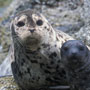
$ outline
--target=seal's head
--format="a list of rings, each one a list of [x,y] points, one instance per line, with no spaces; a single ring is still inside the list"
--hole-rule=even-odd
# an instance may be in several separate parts
[[[12,33],[12,35],[13,39],[17,37],[22,41],[20,42],[24,42],[24,44],[27,43],[30,45],[31,44],[33,45],[34,44],[36,45],[41,42],[43,43],[43,41],[46,42],[50,41],[48,40],[52,41],[52,39],[54,39],[55,32],[52,29],[51,25],[49,25],[48,21],[45,19],[43,15],[35,11],[31,10],[26,10],[24,11],[23,11],[17,14],[12,21],[11,27]],[[53,37],[50,38],[50,36],[53,36]],[[52,35],[50,34],[54,34]]]
[[[87,47],[86,47],[82,41],[78,40],[70,40],[66,42],[62,45],[61,50],[61,59],[64,65],[65,65],[71,68],[77,68],[82,65],[86,63],[87,61],[89,51]]]

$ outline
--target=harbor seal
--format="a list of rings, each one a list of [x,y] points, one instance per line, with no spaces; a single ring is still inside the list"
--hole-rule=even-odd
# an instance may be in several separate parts
[[[71,90],[90,90],[90,52],[86,45],[81,41],[79,40],[71,40],[66,42],[62,45],[61,52],[61,59],[63,64],[66,71],[67,77],[67,79],[71,87]]]
[[[25,10],[16,15],[13,19],[11,23],[12,44],[11,64],[12,72],[17,83],[21,88],[25,90],[36,89],[36,90],[40,88],[51,86],[60,85],[66,84],[65,75],[65,73],[62,67],[60,60],[60,50],[61,46],[65,41],[73,39],[68,35],[62,32],[63,31],[54,30],[50,24],[48,22],[43,15],[35,11],[31,10]]]

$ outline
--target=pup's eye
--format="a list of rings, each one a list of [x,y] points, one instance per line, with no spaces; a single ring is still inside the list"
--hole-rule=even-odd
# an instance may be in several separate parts
[[[68,47],[64,47],[64,50],[67,51],[68,49]]]
[[[83,46],[79,46],[79,50],[83,51],[84,49],[84,47]]]
[[[41,26],[43,23],[43,21],[41,20],[39,20],[35,23],[39,26]]]
[[[25,23],[21,21],[20,20],[17,24],[18,27],[21,27],[25,25]]]

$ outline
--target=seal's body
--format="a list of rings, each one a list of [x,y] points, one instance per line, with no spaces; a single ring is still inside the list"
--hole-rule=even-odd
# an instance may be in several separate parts
[[[65,84],[65,73],[62,67],[60,60],[60,48],[63,43],[68,40],[71,39],[73,39],[64,33],[60,31],[54,31],[50,24],[48,22],[44,17],[43,15],[31,10],[26,10],[22,12],[21,12],[15,16],[15,17],[12,21],[11,27],[12,35],[12,41],[13,39],[12,46],[11,65],[13,74],[16,81],[21,88],[25,90],[36,89],[36,90],[39,88],[51,86],[56,85]]]
[[[84,43],[78,40],[71,40],[66,42],[62,45],[61,52],[61,59],[65,69],[66,69],[67,77],[68,81],[71,86],[71,90],[90,90],[90,52],[87,47],[87,46],[84,45]]]

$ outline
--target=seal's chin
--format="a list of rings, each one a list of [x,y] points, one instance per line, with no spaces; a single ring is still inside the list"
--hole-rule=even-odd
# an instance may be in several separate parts
[[[79,56],[73,55],[69,57],[66,57],[69,59],[67,59],[69,63],[74,64],[76,64],[81,61],[81,57]]]
[[[68,63],[72,65],[79,65],[77,64],[81,63],[81,59],[79,58],[71,58],[73,59],[69,59]]]
[[[65,66],[69,68],[70,69],[75,70],[81,66],[82,64],[82,63],[80,59],[76,59],[75,58],[71,59],[67,60],[67,61]]]
[[[40,43],[40,41],[38,39],[34,38],[30,38],[25,40],[25,44],[30,45],[36,45]]]
[[[33,37],[27,37],[29,38],[25,38],[23,41],[25,47],[30,50],[33,51],[37,50],[37,49],[40,45],[40,39]]]

